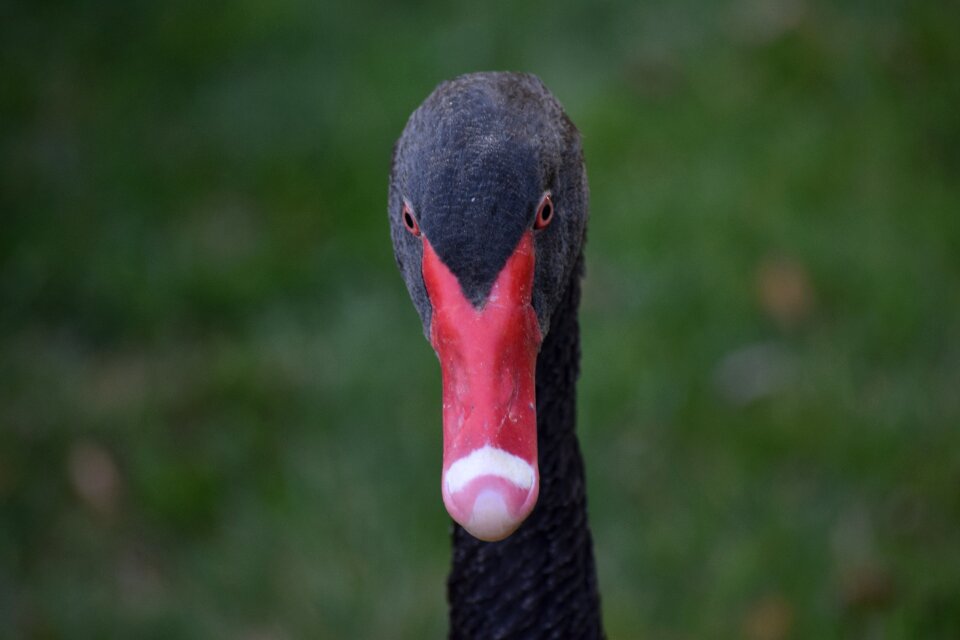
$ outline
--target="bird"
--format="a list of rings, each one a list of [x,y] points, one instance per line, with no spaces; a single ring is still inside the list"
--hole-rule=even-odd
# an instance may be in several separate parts
[[[556,98],[534,74],[478,71],[440,83],[409,118],[393,149],[388,190],[388,215],[395,258],[427,338],[441,363],[443,452],[441,494],[452,523],[452,565],[447,584],[451,638],[604,638],[592,537],[588,524],[583,460],[575,430],[580,351],[578,318],[589,195],[580,134]]]

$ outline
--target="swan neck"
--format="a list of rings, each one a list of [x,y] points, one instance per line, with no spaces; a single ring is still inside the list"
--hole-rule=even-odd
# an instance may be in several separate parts
[[[541,488],[536,508],[518,530],[505,540],[489,543],[478,541],[454,523],[453,533],[453,566],[448,582],[452,638],[501,637],[552,637],[603,638],[592,538],[587,523],[584,465],[575,433],[576,389],[580,355],[578,316],[581,270],[579,260],[563,300],[554,313],[551,326],[538,358],[536,381],[538,445]]]

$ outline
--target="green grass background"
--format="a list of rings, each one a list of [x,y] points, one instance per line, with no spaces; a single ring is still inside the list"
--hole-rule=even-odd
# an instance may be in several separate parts
[[[529,2],[415,2],[406,6],[354,1],[3,2],[0,16],[0,638],[443,638],[449,525],[439,496],[440,384],[438,368],[394,265],[384,216],[389,153],[409,114],[439,81],[475,69],[535,71],[555,92],[583,133],[592,197],[584,302],[579,418],[606,624],[616,638],[923,638],[960,638],[960,37],[960,4],[954,1],[829,2],[812,0]]]

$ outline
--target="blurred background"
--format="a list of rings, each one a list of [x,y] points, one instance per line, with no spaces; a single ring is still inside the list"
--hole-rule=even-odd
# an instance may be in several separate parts
[[[384,213],[390,153],[408,115],[440,80],[473,70],[508,69],[538,73],[582,130],[592,190],[579,412],[606,625],[616,638],[960,638],[960,178],[960,4],[951,1],[825,2],[805,0],[534,2],[417,2],[405,7],[353,2],[11,2],[0,5],[0,638],[439,638],[445,636],[449,524],[440,499],[440,383],[438,366],[394,265]]]

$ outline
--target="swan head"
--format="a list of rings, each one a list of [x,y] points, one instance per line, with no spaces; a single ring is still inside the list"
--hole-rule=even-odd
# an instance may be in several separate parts
[[[535,381],[537,356],[554,312],[576,267],[584,239],[588,193],[579,134],[555,98],[536,77],[526,74],[477,72],[440,84],[411,116],[394,150],[387,205],[395,256],[427,337],[440,359],[443,382],[443,428],[444,442],[441,493],[450,516],[479,540],[500,540],[515,531],[535,507],[539,489]]]

